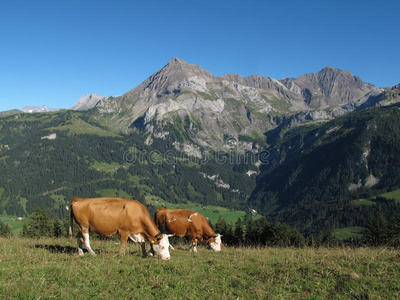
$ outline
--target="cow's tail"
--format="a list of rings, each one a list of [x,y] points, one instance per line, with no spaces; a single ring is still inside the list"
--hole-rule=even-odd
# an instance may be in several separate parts
[[[72,227],[73,229],[73,220],[74,218],[72,209],[72,205],[71,204],[69,208],[70,212],[70,217],[69,232],[69,238],[71,241],[73,233]]]

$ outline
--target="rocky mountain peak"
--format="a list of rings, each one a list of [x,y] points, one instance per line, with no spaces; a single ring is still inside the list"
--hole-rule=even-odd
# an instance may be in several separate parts
[[[153,97],[155,92],[159,101],[165,100],[166,96],[169,97],[175,90],[179,88],[179,85],[193,78],[200,78],[205,81],[210,80],[215,77],[212,74],[205,70],[200,66],[188,63],[181,59],[174,57],[168,63],[168,64],[148,78],[141,84],[126,94],[130,97],[139,94],[143,97]]]
[[[395,89],[400,90],[400,84],[394,86],[390,89],[393,90],[397,90]]]
[[[71,110],[86,110],[90,109],[94,107],[98,104],[100,100],[104,98],[104,97],[94,93],[93,94],[87,95],[82,96],[72,108],[71,106]]]
[[[208,77],[213,76],[208,71],[204,70],[201,66],[193,64],[190,64],[183,60],[175,57],[170,60],[166,66],[159,71],[161,73],[165,75],[174,76],[178,77],[179,78],[187,76],[189,77],[194,76],[203,76]]]
[[[168,63],[168,66],[185,67],[190,65],[185,61],[179,58],[175,57],[173,57],[173,59],[172,57]]]
[[[305,102],[312,108],[323,108],[340,105],[359,99],[376,88],[372,85],[366,83],[356,76],[353,76],[351,72],[328,66],[324,68],[317,73],[304,74],[296,79],[292,80],[291,84],[295,83],[300,89]],[[288,84],[289,80],[285,83]]]

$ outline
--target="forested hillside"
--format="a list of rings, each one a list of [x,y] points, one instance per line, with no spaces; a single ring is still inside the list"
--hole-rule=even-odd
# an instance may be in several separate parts
[[[151,135],[146,131],[136,130],[127,134],[110,131],[107,125],[109,114],[99,114],[96,109],[88,111],[63,111],[40,114],[9,114],[0,117],[0,212],[25,217],[41,207],[61,218],[67,213],[65,208],[73,197],[119,196],[138,200],[148,204],[151,211],[157,200],[161,199],[171,203],[197,202],[200,206],[215,205],[248,212],[254,209],[266,216],[269,222],[279,221],[299,228],[301,232],[308,234],[345,227],[365,226],[376,206],[357,201],[400,188],[400,110],[398,106],[364,109],[330,121],[306,123],[298,127],[288,124],[266,133],[266,149],[258,148],[240,152],[234,144],[241,141],[226,135],[227,149],[217,151],[197,145],[185,131],[186,122],[170,125],[168,137]],[[380,197],[377,201],[389,223],[400,209],[400,204]]]
[[[271,163],[264,165],[264,169],[257,180],[257,185],[249,200],[249,204],[257,208],[269,219],[283,221],[298,227],[301,231],[310,233],[325,229],[353,226],[365,226],[369,216],[375,208],[352,201],[376,195],[400,188],[400,118],[400,110],[398,106],[391,107],[374,108],[352,113],[322,124],[313,124],[300,126],[288,131],[283,130],[267,134],[267,138],[274,147],[270,152]],[[380,202],[388,218],[393,217],[400,209],[400,205],[389,200]]]
[[[156,139],[150,147],[145,142],[147,135],[143,132],[137,132],[128,135],[112,133],[99,123],[106,123],[94,111],[84,112],[62,111],[57,113],[8,115],[0,117],[0,210],[12,215],[25,216],[31,213],[38,207],[43,208],[62,217],[66,213],[65,206],[69,204],[73,197],[119,196],[141,200],[161,198],[172,203],[191,201],[204,205],[213,204],[235,209],[246,209],[246,201],[255,185],[255,175],[250,176],[245,174],[249,169],[256,170],[254,154],[249,153],[253,158],[232,163],[230,156],[238,158],[233,152],[219,153],[208,151],[206,156],[199,158],[190,157],[172,146],[173,140],[165,139]]]

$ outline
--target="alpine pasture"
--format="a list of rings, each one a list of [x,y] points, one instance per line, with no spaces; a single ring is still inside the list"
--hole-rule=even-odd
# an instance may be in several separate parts
[[[381,248],[257,248],[224,248],[222,252],[216,253],[203,247],[196,253],[188,251],[188,245],[176,245],[175,250],[171,252],[171,261],[165,261],[154,257],[142,258],[139,245],[129,244],[126,255],[121,255],[115,240],[92,240],[92,246],[98,255],[92,256],[86,252],[82,258],[78,255],[75,240],[61,239],[52,239],[0,238],[0,294],[2,299],[400,299],[400,253],[399,249]]]

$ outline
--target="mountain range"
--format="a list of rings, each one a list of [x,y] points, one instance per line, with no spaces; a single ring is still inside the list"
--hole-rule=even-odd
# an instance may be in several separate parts
[[[226,137],[235,138],[238,142],[238,146],[244,149],[251,147],[245,140],[264,141],[264,133],[283,124],[295,125],[311,121],[325,121],[355,110],[367,107],[386,105],[399,101],[399,97],[387,89],[379,89],[346,71],[331,67],[327,67],[316,73],[305,74],[297,78],[286,78],[279,80],[269,77],[255,76],[245,77],[235,74],[229,74],[217,77],[197,65],[190,64],[178,58],[172,58],[168,64],[148,78],[143,83],[119,97],[105,97],[95,94],[83,96],[71,109],[78,110],[97,109],[100,114],[109,116],[108,126],[115,132],[132,132],[136,130],[143,130],[151,133],[148,143],[155,137],[167,138],[171,133],[169,129],[170,125],[183,124],[187,123],[185,128],[181,128],[191,140],[186,142],[220,149],[225,147]]]
[[[51,108],[45,105],[41,106],[37,106],[29,105],[19,109],[23,112],[28,113],[36,113],[47,112],[51,112],[59,110],[60,109],[57,109]]]
[[[168,129],[169,124],[188,122],[187,135],[191,137],[196,144],[220,148],[224,146],[225,138],[264,140],[263,133],[284,123],[299,124],[305,121],[325,121],[352,111],[366,107],[387,105],[399,101],[399,97],[389,89],[379,89],[346,71],[331,67],[325,67],[317,73],[306,74],[296,78],[286,78],[279,80],[269,77],[257,76],[243,77],[237,74],[229,74],[218,77],[196,65],[190,64],[178,58],[172,58],[167,65],[148,78],[140,85],[118,97],[104,97],[97,94],[85,95],[70,109],[75,110],[85,110],[97,108],[98,113],[110,115],[108,126],[116,132],[131,132],[137,129],[149,132],[154,136],[166,138],[170,133]],[[55,111],[45,106],[40,107],[23,107],[22,112]],[[248,144],[238,144],[248,149]]]
[[[190,64],[178,58],[172,58],[166,65],[135,88],[118,97],[103,97],[97,94],[85,95],[69,110],[63,110],[50,114],[37,114],[31,118],[13,111],[0,117],[0,161],[3,171],[0,175],[0,211],[31,213],[36,206],[49,207],[60,215],[66,214],[62,209],[72,196],[115,195],[130,195],[143,201],[155,198],[175,203],[189,201],[205,205],[215,205],[244,210],[256,209],[269,219],[289,223],[308,233],[346,226],[365,225],[368,208],[364,207],[354,213],[351,201],[361,196],[394,189],[400,185],[400,163],[394,155],[400,142],[400,109],[400,85],[388,88],[377,88],[346,71],[331,67],[295,78],[276,79],[260,76],[243,77],[237,74],[215,76],[197,65]],[[354,222],[344,221],[352,217]]]

